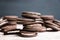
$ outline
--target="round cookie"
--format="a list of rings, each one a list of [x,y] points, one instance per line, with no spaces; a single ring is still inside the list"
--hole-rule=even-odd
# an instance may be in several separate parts
[[[34,19],[30,19],[24,18],[19,18],[16,20],[21,21],[34,21]]]
[[[16,29],[16,25],[10,25],[6,24],[8,25],[4,25],[4,27],[0,28],[5,32],[9,32],[7,31],[15,30]]]
[[[17,24],[17,21],[8,21],[8,24],[13,24],[11,25]]]
[[[24,26],[23,30],[31,31],[36,32],[42,32],[46,31],[46,28],[44,27],[40,24],[30,24],[32,25],[28,25]]]
[[[52,15],[42,15],[41,17],[45,22],[47,20],[52,22],[54,20],[54,16]]]
[[[33,22],[21,21],[17,21],[18,24],[28,25],[33,24],[40,24],[44,22],[41,21],[37,22]]]
[[[4,16],[4,19],[6,19],[10,21],[11,20],[17,20],[18,16]]]
[[[22,14],[22,17],[34,19],[42,18],[41,17],[37,15],[27,14]]]
[[[36,12],[24,11],[23,10],[22,14],[28,14],[37,15],[41,15],[41,13]]]
[[[33,37],[37,36],[37,32],[32,32],[24,31],[20,31],[20,36],[25,37]]]

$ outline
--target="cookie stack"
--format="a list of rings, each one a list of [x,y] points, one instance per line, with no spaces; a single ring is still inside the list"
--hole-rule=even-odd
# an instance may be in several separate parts
[[[4,33],[6,33],[10,31],[15,31],[13,30],[19,29],[19,35],[23,37],[33,37],[37,36],[37,33],[40,32],[53,31],[60,31],[60,21],[56,19],[55,19],[53,15],[41,15],[41,13],[35,12],[24,11],[23,13],[22,11],[22,18],[20,18],[17,16],[5,16],[1,18],[0,19],[0,29],[3,30]]]
[[[22,12],[22,16],[24,18],[20,19],[20,22],[17,23],[22,23],[24,25],[24,28],[23,28],[23,34],[20,32],[20,34],[22,34],[23,36],[28,33],[31,35],[31,33],[33,33],[33,36],[37,35],[37,32],[43,32],[43,31],[46,31],[46,28],[43,25],[44,22],[43,21],[40,16],[42,15],[40,13],[37,13],[37,12],[27,12],[27,11]],[[29,36],[29,35],[26,35],[26,36]],[[30,32],[30,33],[29,33]],[[24,35],[23,34],[24,34]]]
[[[8,31],[16,29],[17,20],[18,16],[4,16],[3,20],[4,19],[7,19],[8,23],[5,25],[4,26],[2,29],[5,31],[3,32],[8,32]]]
[[[54,17],[53,15],[42,15],[41,18],[43,19],[45,27],[48,28],[45,30],[50,31],[54,30],[46,25],[49,25],[45,22],[48,21],[49,21],[53,23]]]
[[[48,28],[46,29],[50,28],[52,32],[53,31],[60,31],[60,27],[59,29],[60,26],[58,25],[60,22],[59,21],[55,19],[53,15],[45,15],[43,16],[42,14],[41,18],[44,20],[45,26]],[[50,31],[50,30],[49,29],[49,31]]]
[[[28,30],[24,30],[27,28],[24,28],[28,26],[26,25],[34,24],[35,23],[33,19],[25,18],[18,18],[18,19],[17,23],[21,25],[22,23],[23,27],[22,25],[23,29],[21,30],[20,31],[20,36],[25,37],[33,37],[37,36],[37,32],[33,32]],[[30,28],[30,30],[31,30],[31,29]]]
[[[4,24],[5,26],[8,22],[7,19],[3,19],[3,18],[4,17],[0,18],[0,29]]]
[[[31,22],[25,22],[24,29],[23,30],[31,31],[36,32],[46,31],[44,27],[42,26],[43,22],[43,21],[40,16],[41,16],[41,14],[36,12],[29,12],[25,11],[23,12],[22,13],[22,17],[32,19],[35,21]],[[26,23],[27,23],[27,24],[26,25]]]

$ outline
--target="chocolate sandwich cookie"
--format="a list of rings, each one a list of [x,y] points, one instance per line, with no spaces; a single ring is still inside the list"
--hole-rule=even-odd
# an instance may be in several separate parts
[[[60,20],[55,19],[53,22],[54,23],[60,26]]]
[[[18,21],[32,21],[30,22],[34,21],[34,19],[30,19],[24,18],[17,18]]]
[[[12,33],[19,33],[21,29],[22,31],[24,26],[22,25],[24,24],[16,24],[16,26],[11,26],[7,25],[9,26],[7,27],[4,26],[2,29],[4,33],[4,35]],[[7,30],[8,27],[9,30]],[[8,31],[5,31],[6,30]]]
[[[44,23],[43,20],[44,19],[39,18],[41,19],[35,19],[35,22],[39,22]]]
[[[41,32],[46,31],[46,28],[44,27],[40,24],[30,24],[32,25],[28,25],[24,26],[23,30],[31,31],[36,32]]]
[[[37,36],[37,32],[33,32],[25,31],[20,31],[20,36],[23,37],[33,37]]]
[[[40,17],[41,13],[36,12],[24,11],[23,10],[22,14],[27,14],[31,15],[29,14],[34,15],[39,15]]]
[[[60,29],[58,25],[49,21],[45,21],[46,24],[45,25],[55,30],[56,30],[60,31]]]
[[[16,29],[16,25],[5,25],[5,26],[1,28],[4,32],[9,32],[7,31],[15,30]]]
[[[52,15],[42,15],[41,17],[44,21],[47,20],[51,21],[51,23],[54,19],[54,16]]]
[[[10,21],[11,20],[17,20],[18,16],[4,16],[4,19],[6,19]]]
[[[11,25],[16,24],[17,24],[17,21],[8,21],[8,24],[13,24]]]
[[[33,24],[39,24],[44,23],[40,21],[38,22],[33,22],[21,21],[17,21],[18,24],[28,25]]]
[[[6,24],[8,23],[7,19],[3,20],[2,18],[0,21],[0,27],[1,27]]]
[[[22,17],[34,19],[37,19],[41,17],[37,15],[27,14],[22,14]]]

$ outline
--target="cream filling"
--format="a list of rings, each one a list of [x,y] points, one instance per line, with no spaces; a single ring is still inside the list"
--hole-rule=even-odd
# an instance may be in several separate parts
[[[23,24],[17,24],[16,29],[23,29],[24,25],[23,27]]]
[[[47,28],[47,30],[52,30],[52,28]]]
[[[2,19],[1,17],[0,21],[4,20]]]
[[[36,19],[34,20],[41,21],[42,21],[42,19]]]
[[[34,12],[27,12],[30,13],[40,15],[40,13]]]
[[[29,33],[31,34],[25,33],[20,33],[23,35],[31,35],[29,36],[34,35],[36,34],[34,33]]]
[[[16,31],[10,31],[6,33],[12,33],[21,32],[18,30],[14,30]]]
[[[40,21],[34,21],[37,22],[42,22]]]
[[[4,23],[0,23],[0,27],[1,26],[5,24],[9,22],[2,22]]]

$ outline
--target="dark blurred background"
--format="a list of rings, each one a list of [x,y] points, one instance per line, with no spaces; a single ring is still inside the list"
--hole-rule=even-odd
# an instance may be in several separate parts
[[[1,16],[10,15],[16,15],[20,17],[21,17],[21,12],[24,11],[34,11],[39,12],[45,15],[48,15],[46,14],[50,15],[54,15],[55,17],[56,18],[60,20],[60,0],[0,0],[0,18]]]

